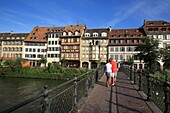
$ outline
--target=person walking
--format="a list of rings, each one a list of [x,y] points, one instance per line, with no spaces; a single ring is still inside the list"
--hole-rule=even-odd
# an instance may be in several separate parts
[[[107,87],[110,87],[110,79],[112,72],[112,65],[110,64],[110,60],[105,66],[104,70],[105,72],[106,78],[107,76],[106,83]]]
[[[114,86],[116,82],[117,72],[117,65],[116,61],[115,61],[111,58],[109,59],[111,66],[112,64],[112,69],[111,80],[112,86]]]

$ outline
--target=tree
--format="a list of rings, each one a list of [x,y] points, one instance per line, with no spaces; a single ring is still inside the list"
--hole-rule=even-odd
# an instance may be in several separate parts
[[[143,40],[144,44],[141,44],[136,47],[136,51],[140,51],[141,52],[136,55],[138,56],[140,60],[144,60],[144,61],[147,66],[147,70],[148,68],[149,72],[153,73],[157,70],[158,70],[157,66],[155,65],[157,65],[157,61],[158,61],[160,57],[159,46],[158,48],[159,42],[160,41],[149,37],[144,37],[143,39],[142,37],[142,42]]]
[[[69,62],[64,58],[62,58],[61,63],[62,67],[67,66],[65,65]]]
[[[21,70],[22,69],[21,60],[22,59],[18,59],[14,60],[7,60],[4,62],[5,66],[9,67],[11,70],[13,72],[17,70]]]
[[[43,57],[41,57],[41,58],[38,62],[39,65],[44,64],[45,64],[46,67],[47,59]]]
[[[162,62],[166,63],[164,65],[164,68],[166,68],[170,69],[170,46],[165,46],[167,47],[163,48],[160,50],[162,61]]]

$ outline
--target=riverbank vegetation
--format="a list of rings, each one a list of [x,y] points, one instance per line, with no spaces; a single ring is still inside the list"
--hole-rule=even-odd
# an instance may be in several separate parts
[[[145,68],[142,70],[146,71],[151,74],[155,77],[162,80],[168,79],[169,82],[170,80],[170,45],[165,46],[167,47],[161,48],[159,47],[160,41],[149,37],[145,37],[141,39],[143,43],[143,44],[138,45],[135,50],[136,51],[141,51],[138,54],[134,55],[134,57],[127,62],[125,63],[128,65],[133,65],[133,59],[143,61],[145,64]],[[163,66],[161,67],[160,63],[161,64],[162,62]]]
[[[18,60],[9,60],[5,62],[5,65],[0,67],[0,76],[3,77],[16,77],[33,78],[43,78],[47,79],[68,80],[74,78],[75,76],[79,76],[89,71],[91,71],[86,68],[63,68],[62,66],[58,65],[54,65],[50,64],[46,67],[42,68],[36,67],[37,68],[23,67],[21,65],[21,59],[16,59]]]

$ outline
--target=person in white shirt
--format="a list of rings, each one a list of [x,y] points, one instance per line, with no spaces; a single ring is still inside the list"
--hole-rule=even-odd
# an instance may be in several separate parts
[[[107,87],[110,87],[110,79],[112,72],[112,66],[109,61],[105,66],[104,71],[105,69],[105,74],[107,78],[106,81]]]

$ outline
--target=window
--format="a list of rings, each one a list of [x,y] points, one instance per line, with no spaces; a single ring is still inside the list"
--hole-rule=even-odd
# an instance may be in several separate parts
[[[64,39],[64,42],[68,42],[68,39]]]
[[[93,37],[98,37],[98,33],[93,33]]]
[[[63,32],[63,36],[66,36],[68,34],[65,32]]]
[[[119,48],[117,47],[115,47],[115,52],[119,52]]]
[[[110,58],[114,59],[114,55],[110,55]]]
[[[107,37],[107,33],[105,32],[103,32],[102,35],[102,37]]]
[[[111,44],[114,44],[114,40],[111,40]]]
[[[56,46],[57,45],[57,41],[55,41]]]
[[[120,51],[125,51],[125,47],[120,47]]]
[[[73,42],[77,42],[77,38],[73,38]]]
[[[32,52],[32,50],[33,49],[29,48],[29,52]]]
[[[80,57],[79,56],[77,52],[75,55],[76,55],[76,58]]]
[[[75,33],[76,37],[79,33],[77,30]]]
[[[68,36],[71,36],[72,34],[73,33],[69,31],[68,34]]]
[[[166,30],[166,28],[162,28],[162,31],[165,32]]]
[[[137,40],[133,40],[133,41],[136,45],[137,41]]]
[[[111,52],[114,52],[114,48],[112,46],[110,49]]]
[[[33,52],[36,52],[36,49],[34,47]]]
[[[123,40],[120,40],[121,45],[123,42]]]
[[[154,28],[154,31],[157,32],[158,32],[158,28]]]
[[[115,60],[118,60],[119,59],[118,55],[115,55]]]
[[[131,43],[130,42],[130,40],[127,40],[127,44]]]
[[[90,33],[85,33],[85,37],[90,37]]]

